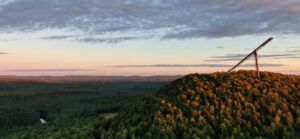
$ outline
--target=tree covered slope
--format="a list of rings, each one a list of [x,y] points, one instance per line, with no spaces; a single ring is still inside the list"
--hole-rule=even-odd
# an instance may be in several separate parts
[[[165,87],[157,93],[150,97],[145,98],[124,110],[118,115],[112,119],[95,122],[88,138],[164,138],[168,139],[177,138],[269,138],[299,138],[300,134],[300,76],[288,75],[266,72],[261,72],[261,80],[256,77],[255,71],[240,71],[231,73],[193,74],[188,75],[173,82]],[[26,135],[26,131],[14,134],[14,137],[34,137],[34,134]],[[81,134],[79,132],[73,134]],[[37,131],[36,134],[40,135]]]

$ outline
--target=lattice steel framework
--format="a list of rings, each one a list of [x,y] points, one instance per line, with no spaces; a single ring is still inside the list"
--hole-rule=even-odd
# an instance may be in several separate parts
[[[258,56],[258,51],[271,41],[274,39],[272,37],[268,39],[263,43],[259,46],[253,51],[249,54],[243,59],[229,70],[226,72],[230,72],[232,71],[240,65],[246,60],[253,55],[254,55],[256,68],[258,78],[259,77],[260,77],[259,71]]]

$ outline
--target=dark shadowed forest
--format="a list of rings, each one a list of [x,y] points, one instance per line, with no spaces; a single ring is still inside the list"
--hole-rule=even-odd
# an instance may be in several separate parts
[[[51,83],[38,81],[18,80],[13,79],[9,80],[1,80],[0,87],[0,137],[14,132],[26,127],[36,126],[40,124],[40,120],[39,120],[41,113],[46,113],[48,122],[50,124],[63,120],[65,124],[66,124],[75,117],[79,118],[92,116],[102,114],[118,113],[121,109],[134,102],[140,98],[151,94],[156,91],[167,83],[167,81],[141,81],[137,80],[123,81],[96,81],[74,82],[63,82],[59,83],[53,82]],[[80,120],[81,123],[87,120]]]

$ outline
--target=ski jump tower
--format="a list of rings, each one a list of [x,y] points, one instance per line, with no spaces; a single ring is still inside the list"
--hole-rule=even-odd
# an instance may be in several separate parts
[[[260,79],[259,69],[258,58],[258,51],[271,41],[273,39],[272,37],[268,39],[263,43],[259,46],[253,51],[249,54],[243,59],[229,70],[226,72],[230,72],[232,71],[238,67],[240,65],[246,60],[253,55],[254,55],[256,68],[257,74],[257,75]]]

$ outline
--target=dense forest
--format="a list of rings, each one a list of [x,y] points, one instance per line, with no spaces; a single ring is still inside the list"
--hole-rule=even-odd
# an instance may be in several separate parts
[[[177,80],[167,85],[156,93],[149,96],[145,96],[128,105],[118,113],[116,117],[108,118],[98,113],[88,116],[79,116],[67,121],[57,121],[44,125],[36,125],[32,127],[20,130],[17,132],[6,137],[9,138],[83,138],[124,139],[128,138],[132,139],[139,138],[155,139],[160,138],[166,139],[181,138],[187,139],[196,138],[244,138],[248,139],[257,138],[282,138],[291,139],[300,137],[300,77],[295,75],[286,75],[275,73],[265,72],[261,72],[261,79],[257,78],[255,71],[240,71],[231,73],[191,74]]]
[[[7,135],[15,132],[24,128],[29,128],[41,125],[39,119],[42,111],[47,114],[47,120],[49,124],[61,123],[61,121],[75,121],[74,119],[82,118],[78,121],[88,121],[89,117],[96,115],[100,115],[112,113],[118,113],[123,108],[139,99],[156,91],[167,83],[166,81],[161,82],[159,81],[137,81],[133,80],[129,81],[97,81],[75,82],[53,82],[49,83],[44,81],[18,80],[8,80],[4,79],[0,81],[0,139]]]

